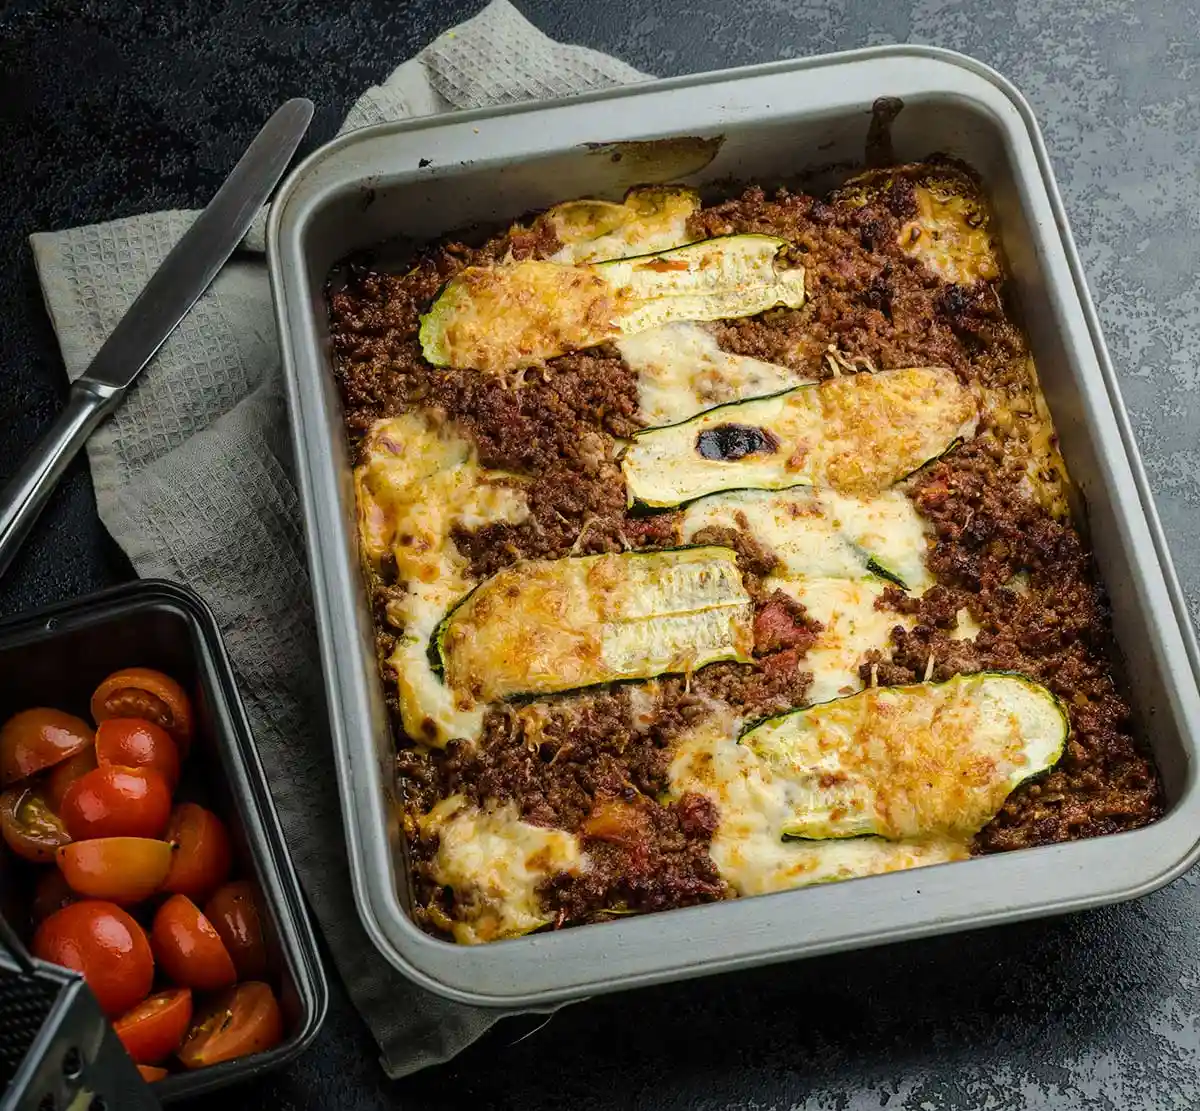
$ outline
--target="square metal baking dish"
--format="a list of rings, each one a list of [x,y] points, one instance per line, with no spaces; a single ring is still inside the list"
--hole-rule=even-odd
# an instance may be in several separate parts
[[[236,686],[231,665],[211,611],[193,591],[169,582],[143,580],[15,618],[0,625],[0,718],[31,705],[55,706],[86,717],[90,694],[104,676],[123,666],[151,666],[178,678],[191,695],[198,720],[195,741],[185,769],[185,783],[224,819],[231,834],[237,875],[254,880],[261,894],[272,982],[277,987],[284,1020],[284,1041],[270,1050],[193,1071],[176,1072],[152,1085],[156,1097],[164,1103],[212,1092],[286,1065],[304,1051],[319,1031],[327,1006],[327,986],[315,939]]]
[[[1195,740],[1200,734],[1200,658],[1033,114],[1019,93],[993,70],[958,54],[922,47],[893,47],[642,84],[565,101],[414,120],[352,132],[315,153],[293,173],[273,204],[269,252],[348,849],[360,917],[381,952],[412,979],[448,997],[481,1005],[530,1005],[774,961],[1090,907],[1145,894],[1182,873],[1200,853]],[[506,220],[578,195],[617,198],[630,185],[654,181],[775,183],[802,175],[809,191],[826,190],[862,159],[873,101],[884,95],[905,103],[891,130],[897,161],[942,151],[966,159],[985,179],[1026,327],[1066,459],[1086,505],[1086,526],[1112,600],[1114,629],[1138,729],[1154,751],[1165,782],[1170,811],[1160,822],[1135,832],[529,936],[478,947],[458,947],[420,932],[407,912],[409,881],[394,807],[392,745],[373,649],[371,614],[358,567],[351,471],[331,363],[323,287],[332,264],[349,253],[393,239],[426,240],[468,225]]]

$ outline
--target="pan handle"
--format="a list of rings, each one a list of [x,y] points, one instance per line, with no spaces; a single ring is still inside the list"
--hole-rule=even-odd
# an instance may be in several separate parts
[[[123,390],[102,384],[81,380],[71,386],[64,408],[0,493],[0,577],[4,573],[32,528],[58,480],[89,435],[117,404]]]

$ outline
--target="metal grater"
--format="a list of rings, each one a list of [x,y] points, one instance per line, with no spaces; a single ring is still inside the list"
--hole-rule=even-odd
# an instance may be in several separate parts
[[[32,958],[8,923],[0,915],[0,1081],[3,1085],[0,1111],[156,1111],[161,1105],[140,1075],[79,974]]]

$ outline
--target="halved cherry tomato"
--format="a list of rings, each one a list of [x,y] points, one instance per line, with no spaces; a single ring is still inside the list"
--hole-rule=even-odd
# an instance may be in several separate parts
[[[80,900],[72,890],[58,867],[51,867],[43,870],[36,884],[30,910],[30,917],[35,927],[52,914],[65,907]]]
[[[190,1025],[193,1008],[191,991],[187,988],[177,988],[149,996],[114,1022],[114,1030],[135,1062],[145,1065],[160,1061],[174,1052],[180,1045]]]
[[[254,887],[248,880],[229,882],[217,890],[204,908],[205,915],[213,925],[232,957],[239,979],[249,980],[263,979],[267,974],[267,953],[261,919]]]
[[[182,895],[172,895],[156,912],[151,931],[151,943],[155,958],[163,972],[177,984],[203,991],[216,990],[234,984],[237,979],[237,973],[231,957],[215,928],[190,899]]]
[[[143,1065],[138,1064],[137,1068],[139,1073],[144,1081],[151,1083],[158,1081],[169,1075],[168,1070],[159,1066]]]
[[[50,916],[37,928],[32,943],[32,953],[41,959],[65,966],[81,973],[105,1014],[111,1018],[122,1014],[146,997],[152,985],[154,968],[150,945],[142,928],[129,914],[110,902],[87,900],[72,904]]]
[[[61,821],[49,807],[41,790],[31,786],[18,786],[4,792],[0,797],[0,830],[9,847],[20,856],[36,863],[47,863],[53,860],[58,848],[70,844],[71,837]]]
[[[248,981],[237,986],[214,1000],[202,1010],[178,1053],[179,1060],[186,1068],[199,1068],[269,1049],[280,1043],[283,1037],[283,1021],[278,1002],[267,983]]]
[[[57,764],[49,773],[45,781],[45,800],[56,813],[60,813],[64,795],[71,784],[82,776],[98,767],[97,755],[94,745],[89,745],[73,756]]]
[[[172,812],[164,837],[172,844],[174,852],[170,871],[164,886],[164,890],[185,895],[197,901],[202,900],[229,876],[232,858],[229,838],[222,821],[210,811],[194,803],[181,803]]]
[[[111,718],[101,722],[96,730],[95,751],[100,765],[115,765],[129,767],[147,767],[160,772],[173,791],[178,782],[180,766],[178,749],[170,734],[160,726],[150,721],[134,718]]]
[[[171,792],[164,777],[154,769],[102,765],[74,781],[64,793],[60,813],[64,826],[75,840],[112,837],[135,837],[156,838],[164,832],[171,815]]]
[[[89,897],[128,905],[138,902],[159,891],[171,865],[171,846],[166,841],[134,837],[109,837],[78,841],[59,850],[57,854],[58,865],[72,890]]]
[[[38,707],[23,711],[8,719],[0,729],[0,785],[6,786],[52,766],[74,755],[92,742],[93,730],[82,719],[55,709]]]
[[[98,686],[91,699],[91,713],[97,724],[111,718],[135,717],[149,720],[165,729],[177,743],[181,759],[186,757],[193,730],[193,717],[190,701],[182,686],[164,673],[148,668],[134,667],[122,669],[111,674]]]

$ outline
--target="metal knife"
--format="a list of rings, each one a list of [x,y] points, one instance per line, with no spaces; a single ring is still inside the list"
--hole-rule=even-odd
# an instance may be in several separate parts
[[[239,244],[286,169],[310,123],[315,108],[309,99],[295,98],[282,105],[266,123],[203,212],[166,257],[95,356],[86,373],[71,386],[63,411],[0,493],[0,576],[4,573],[32,527],[60,476],[92,431],[116,408],[129,386],[198,299]]]

